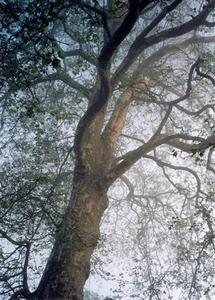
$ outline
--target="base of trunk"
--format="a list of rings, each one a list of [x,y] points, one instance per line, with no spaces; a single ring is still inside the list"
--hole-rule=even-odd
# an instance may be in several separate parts
[[[85,182],[85,184],[79,182],[75,185],[74,185],[72,197],[61,226],[57,233],[55,243],[44,273],[36,293],[37,297],[33,299],[41,300],[40,299],[46,300],[50,299],[55,300],[83,300],[83,291],[84,285],[90,273],[90,258],[98,242],[100,235],[99,229],[101,220],[103,213],[107,206],[107,197],[106,192],[99,187]]]

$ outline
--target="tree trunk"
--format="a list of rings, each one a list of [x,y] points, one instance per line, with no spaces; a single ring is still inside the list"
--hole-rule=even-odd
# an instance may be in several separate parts
[[[105,188],[98,186],[90,176],[83,178],[74,179],[72,196],[64,218],[62,224],[57,233],[55,243],[44,273],[36,293],[36,299],[58,299],[83,300],[83,288],[90,272],[90,260],[92,253],[96,246],[100,236],[99,228],[102,215],[108,204],[107,195]]]

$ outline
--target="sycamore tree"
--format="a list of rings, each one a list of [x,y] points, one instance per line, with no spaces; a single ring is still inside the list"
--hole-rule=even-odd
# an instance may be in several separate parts
[[[212,290],[214,250],[213,208],[214,202],[213,179],[214,169],[213,154],[215,142],[214,129],[214,108],[213,45],[215,38],[213,34],[215,1],[160,0],[100,1],[10,1],[1,2],[1,72],[0,76],[1,96],[0,143],[1,151],[0,194],[1,200],[0,255],[1,269],[0,273],[1,293],[6,299],[83,299],[83,289],[90,272],[90,259],[99,242],[99,248],[93,258],[94,269],[102,268],[99,259],[110,254],[100,233],[100,223],[106,209],[106,226],[111,238],[109,247],[123,247],[128,252],[133,251],[133,274],[135,291],[129,296],[135,299],[171,299],[171,289],[180,286],[188,299],[198,299]],[[121,235],[115,237],[117,224]],[[125,282],[120,286],[126,290]]]

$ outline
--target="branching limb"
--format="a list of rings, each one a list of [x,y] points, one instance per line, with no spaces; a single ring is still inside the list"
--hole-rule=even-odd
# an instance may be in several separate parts
[[[9,242],[14,245],[19,246],[26,246],[27,242],[28,241],[19,241],[15,240],[9,236],[6,232],[1,229],[0,230],[0,234],[2,237],[3,238],[4,238]]]
[[[206,139],[204,139],[200,137],[193,137],[188,135],[180,134],[170,136],[160,135],[160,137],[164,136],[163,137],[162,143],[167,144],[169,145],[185,152],[191,153],[199,151],[203,151],[210,147],[215,145],[215,136],[213,135],[210,136]],[[195,142],[200,142],[197,144],[190,144],[182,142],[178,139],[189,140],[191,140]]]
[[[212,156],[214,151],[214,147],[210,147],[212,148],[209,150],[207,162],[207,169],[215,174],[215,170],[211,165]]]
[[[182,134],[177,134],[169,136],[165,134],[161,134],[152,139],[151,139],[143,145],[139,147],[134,150],[130,151],[118,159],[120,162],[105,176],[105,180],[112,182],[114,181],[123,174],[136,162],[141,158],[146,155],[151,151],[160,146],[164,144],[170,145],[185,152],[192,153],[205,150],[211,146],[215,145],[215,136],[211,136],[206,139],[191,136]],[[198,142],[200,143],[190,144],[180,141],[180,139],[187,140],[191,140],[194,142]]]
[[[24,264],[22,273],[23,277],[23,288],[26,294],[30,294],[29,288],[28,285],[28,267],[30,255],[31,244],[29,243],[27,243],[26,246],[26,251]]]
[[[210,82],[211,80],[211,82],[215,87],[215,80],[211,75],[204,73],[200,70],[200,63],[204,61],[199,58],[198,62],[199,62],[196,67],[196,71],[198,75],[209,80]]]
[[[139,72],[140,73],[147,72],[147,71],[150,65],[152,65],[169,54],[173,54],[186,48],[190,46],[190,45],[203,43],[207,44],[214,43],[215,41],[215,36],[199,36],[195,35],[179,43],[176,43],[172,44],[162,47],[158,50],[153,53],[148,57],[145,59],[143,63],[138,66]],[[156,80],[157,79],[153,77],[153,73],[150,72],[150,76],[152,76],[152,79]]]
[[[165,103],[169,105],[169,106],[163,119],[162,120],[155,133],[151,138],[150,140],[156,139],[156,137],[160,135],[162,130],[164,127],[172,111],[173,106],[181,102],[189,97],[192,89],[192,79],[194,71],[199,64],[199,60],[198,60],[191,66],[190,70],[187,83],[187,88],[185,94],[186,95],[181,95],[180,97],[175,100]]]
[[[144,155],[143,158],[145,158],[153,160],[159,167],[164,168],[166,167],[175,170],[184,171],[190,173],[195,179],[197,184],[197,188],[195,196],[196,198],[196,202],[198,205],[198,200],[200,192],[201,187],[201,183],[199,177],[195,171],[187,167],[180,166],[176,166],[169,163],[164,162],[160,160],[154,156],[148,155]]]
[[[138,0],[129,0],[129,7],[127,16],[125,18],[122,23],[117,29],[114,33],[111,38],[102,50],[99,58],[99,62],[102,67],[107,67],[107,66],[110,61],[113,54],[118,47],[126,37],[133,27],[137,20],[139,15],[140,10],[140,4]],[[143,2],[143,7],[141,7],[141,10],[149,5],[151,1],[147,0]]]
[[[141,52],[152,46],[168,39],[177,37],[185,34],[191,31],[204,24],[207,17],[215,6],[215,0],[211,0],[207,5],[202,12],[201,12],[191,20],[181,25],[168,29],[161,31],[154,35],[147,37],[140,35],[136,38],[131,47],[127,55],[118,68],[113,76],[112,81],[115,86],[121,78],[122,75],[126,72],[133,62],[134,62]]]
[[[112,151],[114,151],[114,148],[118,139],[122,132],[123,127],[124,129],[127,114],[130,103],[135,100],[135,94],[143,93],[145,90],[154,85],[154,81],[145,80],[144,81],[140,83],[140,82],[132,85],[127,88],[118,99],[110,118],[103,132],[102,136],[106,144],[111,147]]]
[[[77,129],[77,133],[75,137],[74,145],[74,149],[77,159],[80,164],[78,172],[85,170],[83,159],[83,153],[81,147],[82,142],[93,125],[94,120],[98,117],[99,112],[105,109],[108,101],[111,94],[112,88],[110,78],[110,61],[116,50],[121,43],[126,37],[129,33],[133,27],[139,15],[139,0],[129,0],[129,6],[128,13],[121,24],[113,34],[111,38],[107,42],[104,46],[100,54],[98,61],[98,74],[100,83],[98,87],[95,92],[95,99],[94,101],[80,121]],[[148,0],[144,2],[144,8],[151,2]],[[97,134],[99,133],[102,128],[97,128]]]
[[[4,281],[7,282],[14,277],[17,277],[22,276],[22,278],[23,288],[20,289],[15,292],[14,293],[10,298],[11,299],[18,299],[22,296],[23,297],[24,296],[26,300],[30,294],[29,288],[28,285],[28,277],[27,273],[30,255],[30,250],[31,246],[30,242],[24,241],[16,241],[10,237],[4,232],[1,230],[0,229],[0,233],[4,239],[5,238],[8,241],[14,245],[19,246],[14,250],[13,254],[14,253],[19,249],[24,247],[26,249],[25,252],[25,257],[22,270],[21,272],[13,274],[13,275],[4,276],[0,278],[0,281]]]
[[[215,26],[215,22],[211,22],[206,20],[204,23],[205,26],[211,28]]]
[[[212,109],[215,113],[215,105],[211,104],[207,104],[209,105],[205,105],[200,109],[196,111],[191,111],[179,105],[175,105],[176,108],[181,111],[187,114],[187,115],[194,116],[198,116],[204,112],[205,111],[209,109]]]
[[[109,121],[104,130],[102,135],[105,143],[111,147],[113,149],[124,126],[128,109],[130,102],[131,104],[132,98],[132,89],[128,87],[122,94],[119,98],[115,106]]]
[[[33,81],[32,85],[33,85],[46,82],[56,81],[58,80],[63,82],[75,90],[79,92],[87,98],[90,99],[90,94],[88,89],[73,79],[68,74],[63,72],[58,72],[60,73],[53,73],[41,78],[39,78]]]
[[[80,56],[81,57],[88,62],[95,66],[97,65],[97,59],[91,55],[90,55],[80,47],[79,49],[65,51],[61,50],[62,53],[65,58],[68,57]]]
[[[170,5],[165,7],[157,17],[145,28],[139,36],[139,37],[137,38],[142,39],[145,37],[165,18],[167,14],[174,10],[179,4],[183,2],[183,0],[174,0]]]
[[[101,19],[102,24],[105,31],[109,39],[111,38],[111,34],[110,29],[108,25],[108,18],[106,12],[98,7],[90,5],[90,4],[82,2],[81,4],[80,2],[80,7],[86,8],[88,10],[95,13],[95,15],[100,17]]]

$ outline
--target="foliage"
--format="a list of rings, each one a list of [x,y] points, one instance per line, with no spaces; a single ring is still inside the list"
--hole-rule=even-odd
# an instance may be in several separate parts
[[[209,18],[177,38],[180,26],[188,23],[213,4],[212,1],[152,1],[143,10],[134,26],[116,49],[107,72],[110,76],[113,92],[109,98],[102,129],[117,115],[122,129],[112,128],[118,139],[113,149],[114,163],[118,166],[126,162],[129,166],[115,178],[109,193],[110,204],[103,218],[102,233],[97,249],[92,258],[92,271],[91,280],[101,278],[112,283],[112,298],[117,299],[172,299],[176,293],[179,299],[202,299],[213,294],[214,254],[214,158],[214,103],[213,70],[214,63],[212,30],[214,25]],[[3,241],[0,247],[0,270],[1,295],[6,299],[28,283],[31,291],[36,289],[52,246],[56,232],[63,221],[66,208],[70,200],[77,156],[73,148],[79,122],[96,102],[93,92],[100,83],[98,68],[102,58],[100,54],[120,27],[129,9],[128,3],[124,1],[113,1],[113,6],[102,7],[101,1],[10,1],[0,3],[0,19],[2,28],[0,55],[1,66],[0,85],[1,90],[0,131],[1,138],[0,143],[1,158],[0,163],[0,237]],[[144,42],[140,52],[132,62],[135,47],[139,41],[145,27]],[[85,293],[85,299],[101,299],[93,290]],[[149,153],[139,151],[151,141],[155,141]],[[129,101],[123,103],[123,97],[129,90],[132,96]],[[167,13],[166,8],[174,2],[179,4]],[[137,156],[131,164],[129,160],[136,150]],[[174,31],[170,37],[164,38],[168,31]]]

